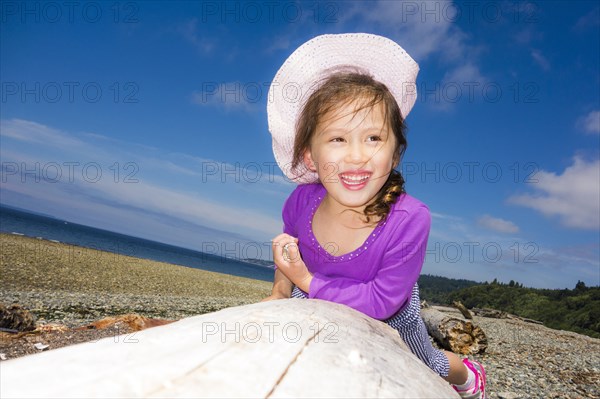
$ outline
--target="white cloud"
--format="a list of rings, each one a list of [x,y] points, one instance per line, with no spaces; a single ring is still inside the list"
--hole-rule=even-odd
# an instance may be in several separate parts
[[[448,82],[457,83],[460,85],[464,83],[477,83],[482,84],[486,82],[480,71],[478,67],[471,62],[466,62],[445,74],[444,78],[444,82]]]
[[[576,23],[574,27],[574,30],[581,32],[587,31],[585,30],[590,29],[596,28],[600,26],[600,7],[596,7],[589,12],[585,15],[581,16]],[[596,32],[597,34],[597,29]]]
[[[355,6],[348,6],[342,21],[350,22],[355,27],[358,20],[358,25],[368,27],[375,26],[390,33],[385,34],[398,43],[418,62],[434,56],[444,64],[447,71],[441,82],[427,83],[432,86],[439,83],[435,99],[431,105],[437,110],[447,110],[453,107],[457,98],[454,93],[458,90],[465,91],[464,83],[483,85],[486,81],[477,64],[477,58],[482,49],[469,43],[469,36],[454,22],[460,17],[453,13],[461,8],[451,2],[429,1],[414,2],[392,1],[379,1],[377,2],[347,2]]]
[[[350,19],[356,17],[370,24],[375,24],[388,30],[392,33],[394,39],[406,49],[412,57],[418,60],[424,59],[433,54],[441,54],[446,60],[460,60],[468,50],[465,42],[466,36],[458,27],[453,24],[453,17],[447,7],[450,3],[435,1],[412,2],[392,1],[379,1],[366,3],[354,2],[354,7],[346,10],[345,19]]]
[[[193,18],[178,27],[178,32],[202,54],[206,54],[211,53],[214,48],[216,47],[216,43],[214,39],[209,39],[204,35],[198,33],[198,18]]]
[[[265,48],[265,52],[268,54],[276,52],[282,50],[286,50],[290,48],[291,42],[290,35],[278,35],[278,36],[268,38],[270,39],[267,46]]]
[[[473,96],[477,89],[482,87],[487,83],[487,79],[482,75],[478,67],[468,60],[466,63],[456,66],[445,74],[439,87],[435,98],[440,100],[432,101],[431,103],[435,109],[442,110],[450,110],[455,103],[462,98],[473,100],[468,96]]]
[[[513,37],[516,43],[522,45],[529,45],[534,42],[538,42],[542,40],[544,35],[540,32],[535,29],[534,25],[530,24],[524,28],[513,35]]]
[[[1,126],[2,126],[1,135],[7,137],[21,141],[50,146],[63,148],[64,147],[78,147],[82,145],[82,141],[65,133],[60,131],[35,122],[18,119],[3,120]]]
[[[542,243],[537,236],[525,236],[516,232],[504,232],[496,233],[478,223],[470,223],[462,217],[449,214],[442,214],[432,211],[432,224],[423,272],[455,278],[464,278],[477,281],[491,281],[495,278],[507,282],[512,279],[528,286],[550,288],[573,288],[578,279],[588,282],[597,282],[600,264],[598,253],[598,242],[555,246]],[[491,217],[491,220],[503,220]]]
[[[493,231],[504,233],[516,233],[520,230],[518,226],[512,222],[500,218],[496,218],[489,215],[482,215],[477,221],[478,225]]]
[[[435,212],[430,212],[432,217],[434,218],[441,219],[453,220],[457,221],[461,221],[462,219],[462,218],[455,216],[446,214],[442,214]]]
[[[600,134],[600,110],[595,110],[590,112],[586,115],[582,117],[577,121],[577,125],[581,127],[586,133],[591,134],[596,134],[596,135]]]
[[[106,140],[102,135],[84,134],[77,136],[30,121],[12,119],[0,121],[2,140],[1,154],[3,165],[13,169],[3,172],[3,189],[36,199],[42,205],[50,200],[65,213],[81,208],[78,203],[83,202],[113,209],[113,218],[130,208],[134,214],[152,214],[189,224],[244,234],[248,237],[271,237],[281,231],[280,210],[286,191],[291,191],[290,186],[281,176],[264,175],[256,181],[257,170],[245,172],[240,165],[232,165],[183,154],[168,154],[156,149],[116,140]],[[225,181],[220,173],[210,174],[202,167],[208,163],[220,170],[235,171],[235,177]],[[88,170],[88,177],[82,169],[93,164],[98,166]],[[97,168],[101,169],[102,175],[96,182],[95,175]],[[29,169],[29,174],[24,176],[16,169]],[[71,173],[67,163],[75,164]],[[110,211],[103,216],[110,219]],[[253,181],[244,181],[244,175]],[[243,199],[239,195],[241,189],[244,194]],[[62,172],[57,178],[57,168]],[[129,176],[130,185],[125,182]],[[133,168],[126,168],[129,163]]]
[[[462,30],[457,22],[462,18],[468,18],[468,10],[456,2],[435,0],[414,2],[408,1],[350,1],[327,4],[321,11],[325,11],[321,17],[325,18],[326,13],[336,23],[335,31],[340,32],[347,31],[374,33],[388,37],[401,45],[418,63],[435,56],[448,72],[441,82],[427,82],[429,88],[439,84],[444,91],[444,84],[450,82],[454,83],[473,82],[484,84],[486,81],[478,65],[478,57],[484,50],[483,46],[473,44],[470,36]],[[303,14],[307,16],[300,24],[288,24],[287,33],[274,38],[265,47],[267,52],[286,48],[306,37],[307,24],[314,25],[312,10]],[[443,94],[436,93],[433,108],[444,110],[451,108],[454,102],[445,100],[437,101]],[[468,89],[461,86],[463,91]]]
[[[540,50],[535,49],[531,51],[531,55],[535,62],[545,71],[546,71],[550,70],[550,64],[546,57],[542,54]]]
[[[514,195],[508,198],[509,203],[524,206],[538,211],[547,216],[554,217],[559,217],[563,225],[571,228],[586,229],[600,229],[600,160],[587,162],[575,155],[573,165],[566,168],[562,174],[558,174],[541,170],[532,177],[538,181],[529,185],[536,192],[532,194],[522,194]]]

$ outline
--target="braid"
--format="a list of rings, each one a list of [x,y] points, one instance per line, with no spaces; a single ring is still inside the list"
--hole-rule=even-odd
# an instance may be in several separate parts
[[[366,207],[365,206],[364,213],[368,224],[372,217],[376,216],[380,219],[384,219],[387,218],[392,206],[401,194],[406,192],[404,187],[405,181],[401,173],[394,169],[390,174],[387,181],[377,195],[375,201]]]

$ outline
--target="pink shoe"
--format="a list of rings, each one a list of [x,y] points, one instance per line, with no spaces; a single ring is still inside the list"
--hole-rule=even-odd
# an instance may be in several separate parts
[[[459,394],[463,399],[486,399],[485,393],[486,377],[485,371],[483,366],[479,362],[475,361],[471,361],[467,358],[463,359],[463,364],[475,374],[475,382],[473,387],[469,389],[462,391],[458,389],[453,384],[453,387]]]

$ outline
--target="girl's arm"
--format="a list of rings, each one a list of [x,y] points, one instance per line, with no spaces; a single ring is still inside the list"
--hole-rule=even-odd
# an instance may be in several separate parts
[[[284,231],[291,235],[295,232],[293,226],[297,217],[298,209],[303,209],[301,204],[307,200],[301,194],[303,191],[303,186],[298,186],[290,195],[284,204],[282,212],[282,217],[284,224]],[[290,298],[294,285],[292,281],[278,268],[277,261],[276,251],[281,251],[281,247],[276,248],[275,244],[272,248],[273,250],[273,258],[275,265],[275,273],[273,286],[271,295],[262,301],[266,301],[276,299],[281,299]],[[281,234],[274,239],[274,240],[282,236]]]
[[[320,273],[313,273],[308,292],[310,298],[321,299],[344,304],[362,312],[375,319],[384,320],[392,316],[405,305],[410,298],[413,286],[417,281],[424,261],[431,220],[429,210],[425,207],[419,207],[411,212],[396,228],[382,261],[381,267],[371,281],[364,281],[338,276],[331,276]],[[371,261],[365,252],[362,260],[366,262]]]
[[[278,272],[282,274],[287,282],[296,286],[300,289],[304,291],[308,290],[312,279],[312,275],[301,257],[298,246],[298,239],[288,234],[284,233],[279,235],[272,240],[273,260]],[[288,287],[286,283],[283,287],[288,293]],[[293,287],[291,285],[288,298],[291,295],[291,290]]]
[[[275,272],[274,282],[271,295],[263,299],[262,301],[267,301],[277,299],[283,299],[290,298],[293,287],[293,283],[278,269],[276,269]]]

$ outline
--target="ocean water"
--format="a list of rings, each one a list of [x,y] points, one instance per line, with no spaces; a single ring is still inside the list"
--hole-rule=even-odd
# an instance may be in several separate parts
[[[222,257],[148,240],[112,232],[65,221],[4,206],[0,206],[0,232],[8,233],[49,240],[73,245],[107,251],[116,255],[130,256],[164,262],[205,270],[266,281],[273,281],[274,272],[271,268]]]

